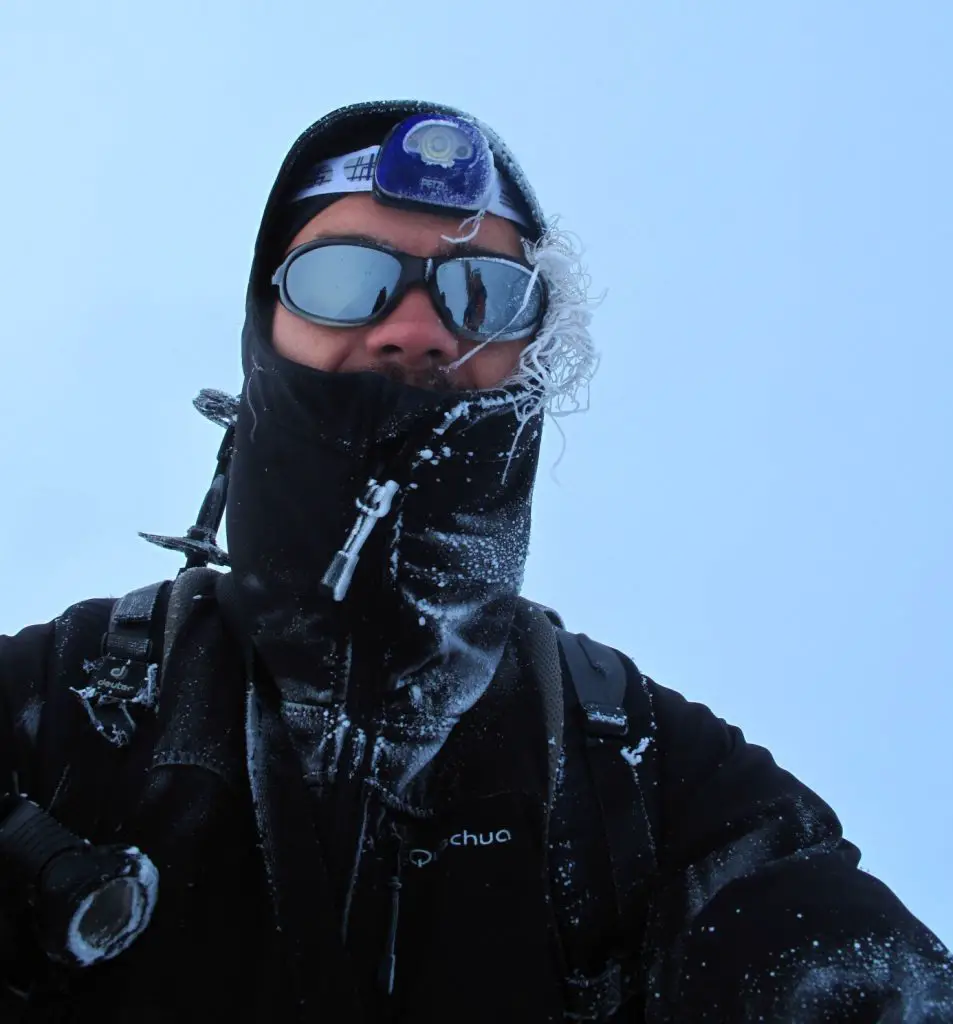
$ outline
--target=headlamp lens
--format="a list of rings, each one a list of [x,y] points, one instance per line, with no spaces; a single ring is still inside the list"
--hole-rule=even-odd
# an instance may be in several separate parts
[[[455,161],[469,160],[473,156],[474,148],[466,134],[454,125],[446,123],[430,124],[425,123],[418,126],[405,137],[403,145],[406,152],[415,153],[426,163],[451,168]]]

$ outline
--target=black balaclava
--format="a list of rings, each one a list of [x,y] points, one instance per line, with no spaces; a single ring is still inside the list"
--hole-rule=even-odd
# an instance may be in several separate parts
[[[439,393],[411,387],[374,373],[332,374],[296,364],[276,354],[270,342],[275,296],[270,279],[294,233],[330,201],[323,196],[307,208],[287,204],[296,181],[320,159],[380,142],[394,123],[421,111],[467,116],[438,104],[365,104],[333,113],[304,133],[286,158],[265,210],[252,268],[243,338],[244,383],[239,410],[226,514],[235,601],[260,661],[280,691],[284,717],[312,782],[323,787],[342,774],[370,774],[380,788],[402,796],[439,750],[457,721],[487,691],[503,655],[521,586],[529,536],[531,499],[539,450],[541,415],[520,422],[514,410],[514,387],[484,392]],[[342,601],[321,581],[361,514],[358,506],[374,483],[397,485],[390,509],[371,529]],[[540,233],[544,223],[506,148],[490,133],[497,164],[519,187]]]

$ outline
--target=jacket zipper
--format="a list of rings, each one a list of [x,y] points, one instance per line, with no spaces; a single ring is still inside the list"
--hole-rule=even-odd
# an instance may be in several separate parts
[[[363,496],[356,501],[358,517],[344,545],[333,558],[321,582],[331,590],[336,601],[342,601],[346,597],[361,550],[377,523],[387,516],[406,476],[409,455],[418,446],[407,441],[399,450],[378,461]],[[370,796],[365,784],[373,769],[376,745],[381,733],[382,695],[366,685],[362,688],[360,676],[367,665],[367,651],[361,651],[354,645],[344,701],[345,711],[352,724],[364,726],[367,741],[364,757],[355,781],[362,801],[361,827],[342,917],[342,940],[347,941],[352,896],[357,885],[366,836]],[[403,828],[390,821],[390,832],[386,840],[394,859],[386,884],[390,892],[389,922],[385,948],[378,970],[378,986],[389,996],[393,995],[396,967],[396,941],[399,915],[404,838]]]
[[[402,887],[401,877],[403,862],[404,833],[402,828],[392,822],[391,826],[390,845],[393,852],[393,872],[386,882],[391,894],[389,924],[385,949],[378,972],[378,982],[383,991],[389,996],[393,995],[396,967],[396,942],[399,918],[400,895]]]
[[[381,485],[371,477],[363,498],[357,500],[358,517],[342,549],[336,552],[323,577],[322,583],[331,590],[335,601],[343,601],[349,588],[362,549],[378,521],[389,513],[393,498],[400,488],[396,481],[390,479]]]

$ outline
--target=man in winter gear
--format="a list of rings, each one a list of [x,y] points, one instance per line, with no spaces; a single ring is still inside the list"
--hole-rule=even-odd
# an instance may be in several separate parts
[[[733,727],[640,674],[627,657],[556,627],[555,616],[520,598],[543,411],[561,410],[594,370],[585,292],[568,246],[547,224],[515,160],[492,131],[461,112],[434,104],[373,103],[332,112],[302,135],[283,164],[262,217],[248,292],[240,402],[205,395],[203,409],[227,427],[213,487],[186,538],[152,538],[188,554],[190,568],[174,581],[112,600],[88,600],[0,645],[0,975],[6,990],[3,1019],[158,1022],[211,1020],[484,1021],[953,1021],[953,962],[941,943],[879,882],[864,872],[833,811]],[[214,543],[222,508],[227,516],[229,556]]]

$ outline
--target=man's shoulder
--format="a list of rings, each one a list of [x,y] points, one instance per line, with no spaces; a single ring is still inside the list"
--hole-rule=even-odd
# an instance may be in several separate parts
[[[91,597],[76,601],[47,622],[28,625],[9,635],[0,635],[0,685],[8,701],[13,702],[16,691],[26,685],[47,697],[51,690],[58,692],[57,681],[63,679],[71,687],[84,677],[89,665],[104,653],[108,636],[115,632],[129,634],[129,627],[133,625],[158,653],[162,648],[172,594],[176,592],[188,603],[199,591],[200,585],[209,586],[214,582],[202,572],[181,574],[176,581],[159,580],[120,595]]]
[[[75,602],[49,621],[27,625],[10,634],[0,634],[0,682],[5,688],[13,685],[18,678],[31,679],[36,684],[55,669],[56,665],[77,642],[82,645],[85,638],[97,638],[103,634],[116,598],[94,597]]]
[[[638,739],[632,760],[646,768],[664,754],[667,771],[680,774],[686,762],[701,772],[714,772],[727,761],[740,756],[771,759],[767,751],[747,743],[741,730],[728,723],[707,705],[680,691],[662,684],[641,670],[635,653],[572,630],[559,612],[541,603],[523,599],[530,614],[549,622],[556,646],[572,724],[578,724],[596,743],[615,735]]]
[[[75,602],[45,622],[29,623],[8,633],[0,633],[0,650],[29,643],[43,636],[48,635],[65,626],[75,625],[80,626],[86,622],[107,618],[116,598],[112,597],[90,597]]]
[[[582,704],[589,700],[603,703],[611,697],[617,704],[650,704],[653,693],[657,690],[664,690],[649,677],[643,674],[630,653],[571,628],[560,612],[544,603],[521,597],[522,625],[517,618],[516,628],[525,636],[527,620],[535,625],[537,634],[541,634],[548,639],[557,655],[564,683],[571,686]]]
[[[86,637],[92,637],[97,645],[106,644],[106,633],[121,633],[136,629],[159,645],[170,625],[179,626],[201,597],[211,596],[222,573],[206,568],[184,570],[174,578],[155,580],[116,596],[89,598],[72,604],[43,628],[52,628],[62,649],[84,645]]]

